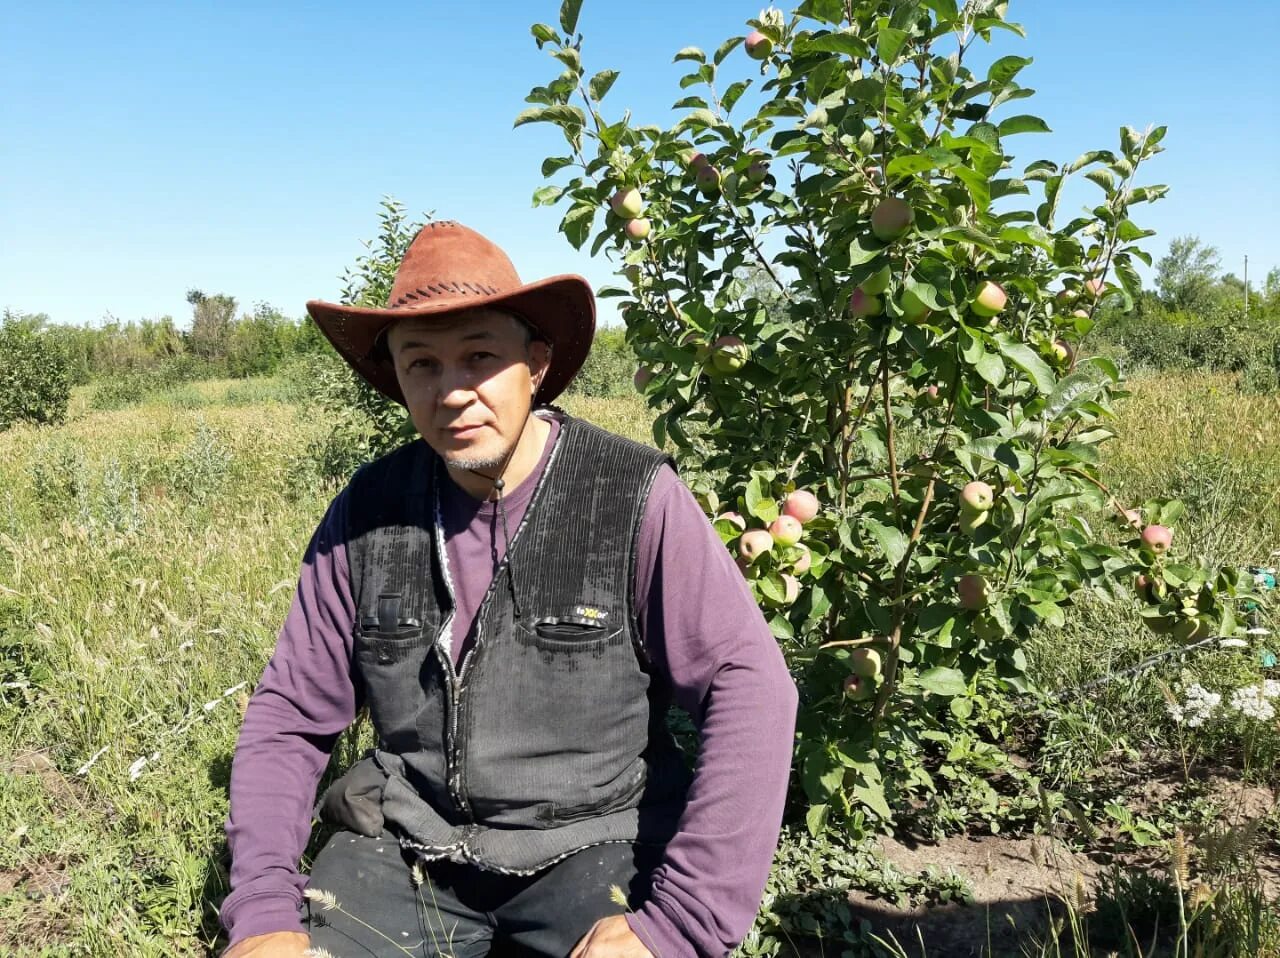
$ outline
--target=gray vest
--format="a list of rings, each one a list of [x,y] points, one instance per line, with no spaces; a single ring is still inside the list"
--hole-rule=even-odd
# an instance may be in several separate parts
[[[690,776],[664,722],[670,694],[664,683],[655,683],[639,634],[633,592],[638,531],[653,479],[666,456],[562,413],[560,436],[478,612],[473,645],[455,671],[448,639],[454,604],[439,507],[438,485],[444,466],[425,442],[416,441],[365,467],[353,478],[349,495],[348,557],[357,617],[355,664],[379,743],[374,758],[386,776],[381,813],[402,841],[429,859],[446,858],[505,873],[530,874],[590,845],[611,842],[667,843],[683,810]]]

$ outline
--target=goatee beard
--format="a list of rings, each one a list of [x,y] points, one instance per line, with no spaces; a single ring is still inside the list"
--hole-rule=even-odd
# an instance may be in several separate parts
[[[469,471],[493,469],[502,466],[506,460],[508,453],[504,452],[499,454],[482,457],[476,457],[468,458],[464,456],[445,458],[445,464],[449,470]]]

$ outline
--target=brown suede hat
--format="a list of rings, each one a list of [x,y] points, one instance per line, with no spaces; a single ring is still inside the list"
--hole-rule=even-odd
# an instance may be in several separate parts
[[[413,240],[397,272],[386,308],[353,307],[316,300],[306,303],[310,315],[338,352],[371,386],[398,403],[405,404],[392,364],[383,350],[376,350],[379,339],[395,322],[408,317],[447,316],[478,307],[500,308],[520,315],[552,347],[550,364],[534,400],[538,403],[550,402],[566,388],[587,357],[595,331],[595,299],[589,283],[578,275],[560,275],[523,285],[505,251],[479,233],[453,221],[438,221],[427,223]]]

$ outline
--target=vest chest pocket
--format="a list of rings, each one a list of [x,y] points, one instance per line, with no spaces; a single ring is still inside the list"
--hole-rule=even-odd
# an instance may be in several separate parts
[[[547,651],[566,653],[596,651],[617,638],[622,629],[599,619],[593,619],[582,616],[549,616],[536,620],[526,631],[536,646]]]
[[[417,750],[420,745],[419,727],[424,708],[442,712],[441,703],[429,675],[433,661],[431,643],[421,626],[408,628],[402,627],[393,632],[361,629],[355,633],[355,658],[366,687],[366,701],[372,721],[384,748],[398,754]]]

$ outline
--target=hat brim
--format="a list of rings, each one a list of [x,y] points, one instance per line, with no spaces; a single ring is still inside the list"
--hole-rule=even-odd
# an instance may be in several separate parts
[[[549,403],[564,391],[585,362],[594,336],[596,322],[595,299],[590,284],[581,276],[560,274],[513,290],[489,295],[468,295],[465,301],[428,302],[391,308],[353,307],[314,299],[306,304],[307,311],[327,339],[354,370],[374,388],[402,406],[406,404],[392,364],[374,353],[379,337],[395,323],[405,319],[446,316],[478,308],[506,308],[521,315],[552,346],[550,365],[535,397],[535,403]]]

